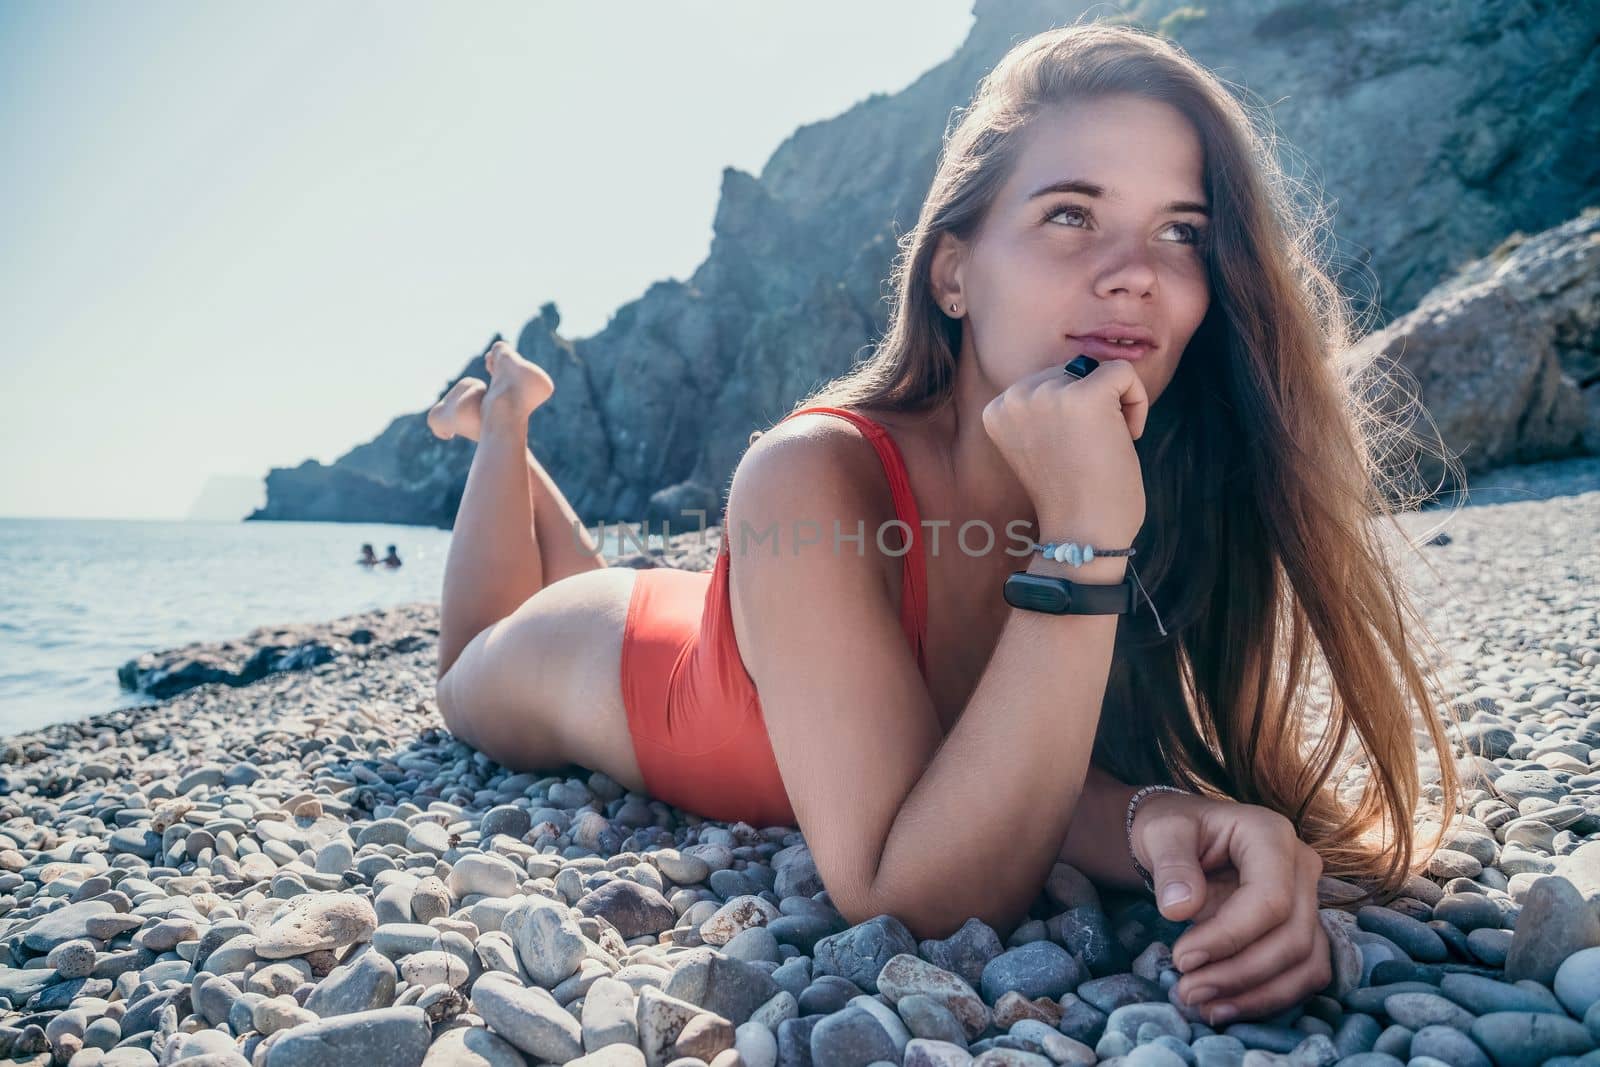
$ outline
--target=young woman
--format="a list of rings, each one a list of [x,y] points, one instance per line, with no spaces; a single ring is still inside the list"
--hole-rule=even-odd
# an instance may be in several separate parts
[[[1273,1014],[1328,984],[1332,970],[1316,892],[1321,873],[1356,881],[1387,900],[1419,866],[1412,820],[1421,798],[1413,713],[1439,753],[1443,810],[1454,812],[1459,792],[1447,737],[1415,642],[1425,634],[1369,521],[1385,515],[1370,444],[1380,426],[1343,359],[1352,334],[1337,288],[1312,257],[1311,224],[1298,219],[1265,138],[1217,80],[1168,41],[1132,29],[1087,25],[1047,31],[1016,46],[987,77],[947,142],[916,227],[903,239],[890,330],[871,357],[814,394],[750,446],[732,478],[717,565],[708,573],[606,567],[570,505],[526,445],[528,416],[553,393],[550,377],[501,342],[488,354],[489,383],[462,379],[429,414],[435,433],[479,441],[450,545],[442,602],[438,704],[450,730],[505,764],[526,769],[578,763],[704,816],[801,828],[834,904],[852,922],[890,912],[920,937],[944,937],[973,915],[1008,933],[1022,919],[1058,859],[1108,886],[1143,889],[1134,858],[1150,870],[1163,915],[1194,923],[1174,945],[1181,997],[1211,1022]],[[1001,593],[1009,574],[1020,571],[1112,586],[1134,571],[1151,599],[1128,614],[1049,614],[1012,606]],[[1074,565],[1020,549],[1028,538],[1137,551]],[[1123,826],[1131,795],[1149,782],[1181,785],[1136,805],[1131,839]],[[1309,707],[1307,677],[1326,664],[1331,705]],[[1370,773],[1342,790],[1334,775],[1353,754]],[[1080,352],[1100,362],[1082,379],[1062,372]]]

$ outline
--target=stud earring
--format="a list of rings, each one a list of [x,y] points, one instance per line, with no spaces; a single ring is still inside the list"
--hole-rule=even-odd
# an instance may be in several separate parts
[[[950,306],[950,310],[951,314],[958,314],[958,303],[953,302]]]

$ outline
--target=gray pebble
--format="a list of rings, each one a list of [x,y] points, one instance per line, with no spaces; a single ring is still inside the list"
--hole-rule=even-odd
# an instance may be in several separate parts
[[[431,821],[420,821],[411,826],[405,840],[405,848],[411,852],[426,852],[441,857],[449,848],[449,835],[443,826]]]
[[[1448,951],[1436,932],[1427,927],[1425,923],[1386,908],[1369,905],[1358,909],[1357,916],[1358,924],[1362,930],[1381,935],[1394,943],[1411,959],[1426,962],[1441,962],[1448,958]]]
[[[522,808],[514,805],[498,805],[486,811],[480,822],[480,834],[485,838],[495,834],[502,834],[519,839],[531,829],[532,821],[528,812]]]
[[[58,945],[49,952],[46,958],[47,965],[55,969],[57,978],[63,980],[87,977],[94,971],[96,960],[96,951],[94,942],[84,938],[64,942]]]
[[[1410,1059],[1410,1044],[1415,1031],[1396,1023],[1385,1028],[1374,1044],[1373,1051],[1386,1053],[1403,1060]]]
[[[390,1007],[317,1021],[279,1033],[266,1059],[266,1067],[348,1067],[352,1064],[382,1064],[386,1067],[420,1067],[431,1040],[431,1032],[426,1015],[417,1007]]]
[[[1410,1051],[1412,1057],[1430,1057],[1458,1067],[1493,1067],[1490,1058],[1472,1038],[1456,1027],[1444,1025],[1429,1025],[1418,1029],[1412,1039]]]
[[[810,1034],[811,1061],[815,1064],[837,1065],[841,1067],[865,1067],[879,1060],[898,1060],[899,1056],[892,1039],[872,1014],[858,1007],[849,1007],[820,1020]]]
[[[461,898],[471,894],[490,896],[509,897],[518,892],[523,876],[523,871],[502,856],[490,854],[476,854],[461,857],[452,868],[447,885],[454,897]]]
[[[495,1033],[523,1052],[540,1060],[563,1062],[576,1058],[583,1052],[581,1025],[544,988],[524,987],[498,972],[488,972],[472,986],[472,1007]]]
[[[1007,991],[1017,991],[1027,998],[1046,997],[1054,998],[1071,991],[1085,978],[1075,959],[1061,946],[1049,941],[1036,941],[1005,952],[991,960],[984,968],[981,978],[981,992],[987,1002],[993,1003]]]
[[[895,1007],[908,1030],[914,1037],[951,1043],[966,1048],[967,1036],[959,1021],[943,1003],[927,995],[913,994],[900,999]]]
[[[1581,1019],[1593,1004],[1600,1000],[1600,947],[1591,947],[1576,952],[1562,961],[1555,974],[1553,988],[1555,995],[1570,1014]]]
[[[375,948],[370,947],[353,955],[349,961],[336,967],[320,980],[305,1003],[307,1008],[323,1018],[366,1012],[393,1005],[398,977],[397,968],[389,958]]]
[[[1480,928],[1467,935],[1466,946],[1472,956],[1490,967],[1501,967],[1506,963],[1514,938],[1512,930]]]
[[[1564,877],[1543,877],[1534,882],[1526,896],[1505,963],[1507,980],[1529,979],[1549,985],[1565,959],[1577,952],[1600,944],[1600,920],[1576,887]]]
[[[1411,992],[1396,994],[1387,998],[1384,1003],[1385,1010],[1393,1021],[1415,1031],[1427,1026],[1442,1025],[1450,1026],[1463,1031],[1471,1026],[1474,1016],[1444,997],[1428,993]]]
[[[478,1026],[465,1026],[446,1030],[432,1042],[421,1067],[526,1067],[527,1061],[515,1047],[489,1030]],[[638,1063],[644,1062],[641,1055]],[[583,1062],[575,1059],[572,1063]]]
[[[1582,1024],[1568,1017],[1526,1012],[1496,1012],[1479,1017],[1472,1025],[1471,1035],[1489,1054],[1498,1067],[1534,1067],[1555,1056],[1584,1054],[1595,1047],[1595,1041]]]

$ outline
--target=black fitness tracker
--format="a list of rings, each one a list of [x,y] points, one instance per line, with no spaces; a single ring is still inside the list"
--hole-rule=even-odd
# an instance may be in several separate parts
[[[1090,584],[1076,583],[1058,576],[1037,574],[1026,571],[1017,571],[1008,576],[1003,586],[1003,598],[1013,607],[1050,614],[1136,614],[1136,584],[1131,577],[1114,584]]]
[[[1082,584],[1057,576],[1036,574],[1026,571],[1016,571],[1008,577],[1003,586],[1003,598],[1013,607],[1050,614],[1134,614],[1136,610],[1136,585],[1131,577],[1115,584]],[[1080,354],[1063,367],[1064,374],[1075,379],[1082,379],[1099,366],[1099,361],[1085,354]]]

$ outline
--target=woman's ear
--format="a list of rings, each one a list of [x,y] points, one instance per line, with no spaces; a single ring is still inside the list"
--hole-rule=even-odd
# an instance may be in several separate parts
[[[948,309],[952,303],[961,303],[963,298],[962,283],[966,246],[959,238],[948,232],[942,232],[937,239],[935,249],[930,261],[930,288],[941,308]]]

